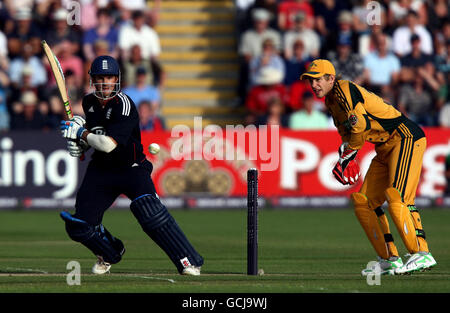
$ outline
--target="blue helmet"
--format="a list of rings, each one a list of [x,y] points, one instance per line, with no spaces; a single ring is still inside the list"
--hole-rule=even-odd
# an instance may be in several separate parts
[[[121,77],[120,68],[118,63],[113,57],[106,55],[96,57],[91,65],[89,72],[90,77],[90,85],[95,88],[94,95],[99,98],[105,100],[112,98],[120,92],[120,83]],[[117,76],[118,78],[117,82],[113,84],[107,83],[102,83],[92,82],[92,78],[97,75]],[[111,88],[106,88],[106,90],[103,88],[110,85],[113,85],[113,90],[108,90]]]

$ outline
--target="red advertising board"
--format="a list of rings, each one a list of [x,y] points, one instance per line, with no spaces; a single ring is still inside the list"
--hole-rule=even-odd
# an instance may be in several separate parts
[[[200,193],[216,195],[241,196],[246,195],[246,172],[249,167],[256,167],[259,171],[259,194],[265,197],[284,196],[344,196],[359,189],[361,182],[351,187],[339,185],[330,172],[338,158],[337,150],[340,144],[340,138],[336,131],[311,131],[269,130],[269,137],[260,130],[249,131],[244,135],[245,130],[235,131],[240,135],[230,136],[223,130],[216,133],[191,133],[187,139],[174,132],[154,133],[143,132],[143,142],[145,147],[154,142],[159,143],[162,149],[157,156],[148,154],[154,165],[153,177],[159,193],[163,196],[174,196],[192,193]],[[441,196],[446,183],[444,175],[444,156],[450,153],[450,129],[426,129],[428,146],[424,158],[422,176],[418,190],[418,195],[432,198]],[[373,144],[367,143],[358,153],[357,159],[360,164],[363,178],[375,153]],[[233,146],[234,148],[229,159],[225,156]],[[236,140],[245,137],[245,142]],[[185,140],[183,146],[180,140]],[[266,139],[266,145],[261,144]],[[184,153],[178,154],[182,149]]]
[[[359,189],[361,182],[354,187],[345,187],[339,184],[330,173],[338,157],[337,150],[340,144],[340,139],[336,131],[293,131],[267,128],[235,127],[230,130],[207,127],[193,134],[189,128],[158,133],[142,132],[142,140],[148,157],[154,165],[152,176],[159,195],[169,208],[245,208],[247,192],[246,172],[251,167],[257,168],[259,172],[259,191],[261,206],[301,208],[318,207],[349,207],[348,194]],[[68,155],[65,143],[59,133],[9,132],[0,135],[0,209],[17,208],[73,208],[76,192],[90,159],[90,152],[83,162]],[[450,207],[450,195],[444,197],[443,192],[446,185],[444,159],[450,152],[450,129],[425,129],[428,145],[424,155],[422,176],[419,184],[417,201],[420,207]],[[374,145],[367,143],[359,153],[357,157],[364,175],[374,155]],[[154,156],[147,152],[147,146],[153,142],[160,144],[161,152]],[[116,207],[129,207],[129,199],[122,197],[115,202]]]

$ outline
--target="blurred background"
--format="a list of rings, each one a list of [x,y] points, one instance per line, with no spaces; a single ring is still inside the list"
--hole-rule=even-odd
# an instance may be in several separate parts
[[[260,171],[261,205],[271,207],[345,207],[349,205],[347,195],[359,187],[343,188],[333,181],[331,170],[340,141],[322,99],[315,98],[308,85],[298,79],[312,60],[319,57],[330,59],[344,79],[349,79],[382,96],[387,102],[424,127],[428,138],[428,148],[424,158],[424,169],[418,192],[420,207],[450,207],[450,23],[449,0],[366,1],[362,0],[213,0],[209,1],[127,0],[2,0],[0,4],[0,208],[50,208],[73,207],[76,190],[87,164],[70,157],[57,129],[63,114],[62,104],[51,72],[40,45],[41,40],[46,39],[61,63],[74,113],[83,116],[81,98],[91,91],[88,70],[95,56],[107,54],[117,58],[121,67],[122,90],[131,97],[139,110],[145,148],[152,142],[159,142],[163,150],[157,156],[147,155],[154,165],[153,179],[167,206],[173,208],[244,208],[246,201],[246,172],[249,167],[261,167],[267,160],[260,157],[229,160],[172,160],[171,149],[174,139],[170,131],[178,124],[194,128],[194,117],[201,117],[201,127],[217,125],[225,130],[225,125],[278,125],[281,131],[271,160],[279,159],[275,171]],[[359,155],[363,170],[367,168],[373,153],[373,146],[367,146]],[[234,147],[234,153],[249,154],[249,142],[241,146],[232,141],[227,149]],[[119,199],[114,206],[128,207],[128,199]],[[210,137],[203,134],[203,145],[192,149],[202,149]]]

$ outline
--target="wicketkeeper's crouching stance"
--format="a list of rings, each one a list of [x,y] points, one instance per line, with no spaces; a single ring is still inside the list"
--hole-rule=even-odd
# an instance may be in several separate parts
[[[203,259],[192,246],[174,219],[159,199],[150,175],[153,168],[152,164],[146,160],[141,142],[138,112],[131,99],[120,91],[120,72],[118,64],[114,58],[107,56],[100,56],[93,61],[90,71],[91,83],[95,89],[94,93],[86,95],[83,99],[82,105],[86,116],[86,122],[81,116],[75,116],[71,121],[61,121],[61,130],[64,138],[68,139],[68,150],[73,157],[80,157],[90,146],[95,149],[76,198],[75,215],[62,211],[61,216],[65,223],[67,232],[70,238],[83,244],[99,258],[91,270],[96,274],[103,274],[110,270],[111,264],[119,263],[125,251],[122,241],[112,235],[102,224],[103,214],[122,193],[132,200],[130,209],[147,235],[161,247],[175,265],[180,274],[193,275],[200,275],[200,269],[203,263]]]
[[[363,276],[376,272],[382,274],[402,274],[414,271],[428,269],[437,263],[429,251],[419,212],[415,206],[415,197],[421,171],[423,154],[426,148],[426,138],[422,129],[378,96],[349,81],[337,79],[333,64],[327,60],[319,59],[312,62],[300,79],[307,78],[315,94],[319,97],[325,97],[326,106],[332,116],[343,142],[339,149],[339,160],[333,170],[334,177],[344,185],[356,183],[360,175],[359,166],[355,159],[358,151],[366,141],[373,143],[377,154],[372,161],[360,191],[351,195],[356,216],[375,250],[379,259],[375,266],[362,271]],[[405,264],[400,258],[391,233],[388,220],[381,206],[387,200],[389,213],[409,253]]]

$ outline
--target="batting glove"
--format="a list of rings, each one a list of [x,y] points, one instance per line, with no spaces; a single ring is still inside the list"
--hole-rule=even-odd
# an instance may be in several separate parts
[[[83,127],[85,127],[86,121],[82,116],[76,115],[70,120],[78,124]]]
[[[79,140],[84,132],[87,131],[84,127],[73,121],[61,121],[60,125],[60,129],[63,137],[67,139],[78,140]]]

